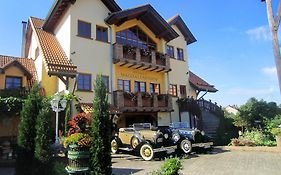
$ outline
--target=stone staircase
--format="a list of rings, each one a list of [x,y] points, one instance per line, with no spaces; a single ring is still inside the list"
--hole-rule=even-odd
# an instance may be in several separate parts
[[[217,136],[217,130],[219,126],[220,122],[220,117],[224,115],[221,107],[216,104],[218,103],[214,103],[211,101],[207,101],[203,99],[200,99],[196,101],[200,107],[202,116],[202,129],[206,134],[207,135],[215,140],[216,140]]]

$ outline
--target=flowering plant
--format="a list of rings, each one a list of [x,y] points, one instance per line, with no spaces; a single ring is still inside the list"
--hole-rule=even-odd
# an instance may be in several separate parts
[[[76,115],[73,118],[73,119],[68,122],[69,127],[68,136],[75,133],[80,132],[85,132],[87,128],[90,123],[90,116],[85,113],[80,113]]]
[[[75,133],[67,137],[64,141],[64,147],[67,148],[71,145],[75,145],[79,147],[80,148],[89,148],[92,142],[91,139],[90,135],[83,133]]]

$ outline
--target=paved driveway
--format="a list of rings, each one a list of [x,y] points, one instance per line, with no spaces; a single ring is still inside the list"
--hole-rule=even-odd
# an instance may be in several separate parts
[[[206,154],[196,154],[192,155],[187,159],[183,160],[184,169],[182,170],[182,174],[187,175],[281,175],[281,153],[258,152],[254,152],[246,151],[248,152],[238,151],[222,151],[215,149],[212,153]],[[113,155],[113,175],[125,175],[129,174],[140,175],[144,175],[157,169],[162,165],[163,161],[142,161],[141,158],[129,155],[122,154],[118,155]]]

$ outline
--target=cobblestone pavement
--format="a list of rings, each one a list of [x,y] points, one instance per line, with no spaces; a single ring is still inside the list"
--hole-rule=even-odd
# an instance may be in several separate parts
[[[182,162],[184,168],[181,173],[185,175],[281,175],[281,153],[260,152],[242,151],[223,151],[215,149],[214,151],[208,154],[194,154],[190,156]],[[118,155],[113,155],[113,175],[125,175],[129,174],[138,175],[144,175],[157,169],[162,165],[163,161],[144,161],[140,158],[135,156],[124,154]]]

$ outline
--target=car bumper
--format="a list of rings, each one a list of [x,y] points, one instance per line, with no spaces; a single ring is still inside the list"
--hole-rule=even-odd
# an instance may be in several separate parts
[[[170,153],[175,152],[175,151],[177,148],[176,144],[175,146],[162,147],[160,148],[153,149],[154,152],[165,152]]]
[[[211,148],[213,146],[213,142],[208,142],[204,143],[193,143],[192,146],[193,147],[208,148]]]

